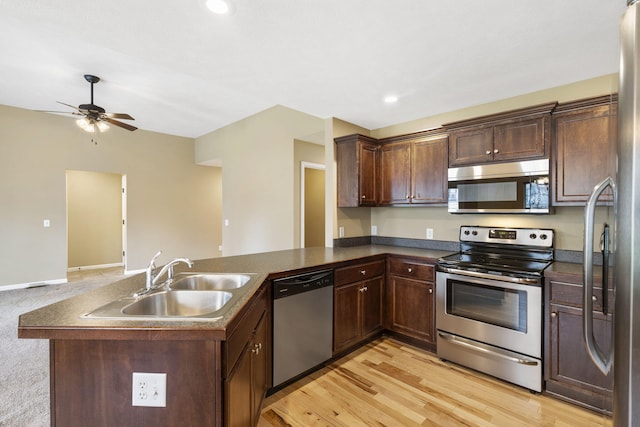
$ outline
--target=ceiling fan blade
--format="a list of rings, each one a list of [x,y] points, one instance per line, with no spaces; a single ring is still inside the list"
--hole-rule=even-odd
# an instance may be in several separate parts
[[[62,105],[68,106],[69,107],[77,111],[82,111],[76,106],[75,106],[65,103],[59,101],[55,101],[58,103]]]
[[[113,125],[126,129],[130,131],[134,131],[138,128],[122,122],[117,121],[107,117],[104,120]]]
[[[76,111],[70,112],[72,111],[64,111],[44,110],[33,110],[31,111],[38,112],[48,113],[61,114],[81,115],[83,115],[82,114]]]
[[[128,114],[124,113],[105,113],[106,117],[114,119],[120,119],[131,120],[135,120],[133,117]]]

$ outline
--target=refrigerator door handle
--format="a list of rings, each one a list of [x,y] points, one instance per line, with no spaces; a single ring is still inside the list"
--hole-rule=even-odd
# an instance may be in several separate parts
[[[613,344],[609,353],[605,355],[598,345],[594,337],[593,330],[593,257],[594,223],[595,209],[598,197],[609,187],[613,190],[615,200],[615,183],[612,177],[607,177],[593,188],[594,189],[585,207],[585,223],[584,227],[583,260],[584,285],[583,290],[583,338],[588,353],[594,363],[604,375],[608,374],[611,368],[613,359]]]

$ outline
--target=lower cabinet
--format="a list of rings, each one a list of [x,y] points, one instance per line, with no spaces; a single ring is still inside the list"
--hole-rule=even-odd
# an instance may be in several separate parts
[[[425,263],[415,259],[388,256],[387,265],[387,302],[385,328],[391,331],[417,340],[435,350],[436,341],[435,332],[435,270],[434,265]]]
[[[547,296],[545,305],[546,325],[545,379],[545,392],[588,408],[610,414],[612,409],[613,374],[603,375],[593,363],[583,343],[582,303],[582,281],[571,282],[551,280],[547,279],[545,292]],[[594,288],[594,294],[597,298],[594,303],[594,337],[603,351],[608,352],[612,341],[612,314],[605,315],[598,311],[601,288]],[[611,294],[609,299],[613,301]]]
[[[230,371],[227,376],[224,384],[225,402],[225,418],[224,425],[230,427],[243,427],[256,425],[259,419],[262,405],[266,392],[270,385],[270,338],[269,329],[270,321],[266,291],[244,317],[238,329],[239,336],[234,333],[228,342],[227,357],[231,356],[228,364]],[[231,360],[237,347],[242,347],[235,363]]]
[[[334,339],[333,350],[334,354],[347,349],[374,335],[382,330],[383,291],[384,277],[384,260],[355,265],[336,269],[334,277]]]

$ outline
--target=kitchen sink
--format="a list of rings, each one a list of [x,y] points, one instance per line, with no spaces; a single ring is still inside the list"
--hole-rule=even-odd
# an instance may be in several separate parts
[[[252,277],[247,274],[220,274],[198,273],[181,273],[176,276],[170,286],[171,290],[194,290],[203,291],[214,290],[223,291],[237,289],[243,287]]]
[[[82,316],[84,318],[103,318],[137,320],[214,320],[223,317],[231,306],[246,292],[243,288],[252,278],[253,274],[213,273],[180,273],[175,276],[171,282],[162,285],[157,289],[141,295],[135,294],[108,303]]]
[[[146,316],[158,316],[162,317],[169,316],[198,316],[205,315],[216,312],[223,308],[233,296],[230,292],[218,291],[203,291],[197,292],[196,291],[164,291],[146,296],[124,307],[121,312],[125,315]]]

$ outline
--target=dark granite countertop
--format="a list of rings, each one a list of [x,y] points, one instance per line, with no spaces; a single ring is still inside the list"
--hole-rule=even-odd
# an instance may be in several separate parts
[[[227,326],[267,279],[325,267],[337,267],[344,263],[374,256],[393,254],[425,258],[429,262],[435,263],[438,258],[451,252],[436,250],[378,245],[368,245],[342,248],[312,248],[288,250],[246,255],[216,258],[196,261],[190,272],[245,273],[253,273],[253,278],[245,286],[246,292],[230,308],[224,317],[214,320],[147,320],[83,318],[82,315],[112,301],[129,295],[144,286],[144,274],[137,274],[114,283],[30,312],[20,315],[18,331],[20,338],[65,339],[211,339],[225,340]],[[176,272],[183,271],[176,266]]]

